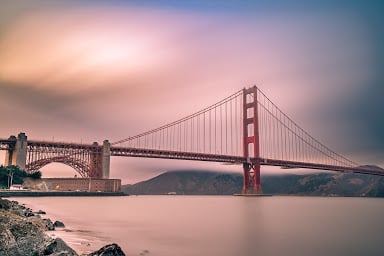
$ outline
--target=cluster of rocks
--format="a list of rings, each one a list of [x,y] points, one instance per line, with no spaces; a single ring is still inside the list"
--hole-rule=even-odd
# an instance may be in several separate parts
[[[42,215],[46,214],[46,212],[41,210],[35,212],[31,209],[26,207],[23,205],[19,205],[17,201],[7,201],[10,203],[8,203],[9,207],[13,213],[17,214],[17,215],[26,217],[31,221],[33,221],[38,224],[42,224],[44,225],[46,230],[51,231],[55,230],[56,227],[64,228],[65,226],[63,222],[59,221],[52,222],[51,219],[47,218],[41,218],[41,214]],[[2,200],[6,202],[7,202],[6,200]],[[38,220],[35,219],[37,218]]]
[[[14,256],[18,255],[31,256],[41,256],[45,255],[56,256],[77,256],[79,255],[60,238],[53,238],[47,235],[45,231],[53,230],[57,227],[64,227],[63,223],[59,221],[52,222],[50,219],[40,217],[46,212],[42,211],[34,212],[30,209],[22,205],[19,205],[18,202],[0,199],[0,255],[5,256]],[[125,254],[118,245],[113,244],[105,246],[99,250],[88,255],[90,256],[124,256]]]

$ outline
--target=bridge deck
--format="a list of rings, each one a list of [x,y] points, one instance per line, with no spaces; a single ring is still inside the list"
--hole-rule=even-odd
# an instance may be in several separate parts
[[[176,151],[172,151],[152,149],[121,147],[111,147],[111,156],[135,157],[154,158],[169,159],[186,160],[201,161],[216,162],[236,164],[241,164],[247,161],[247,159],[241,156],[215,154],[199,153]],[[261,165],[272,166],[279,166],[283,168],[297,168],[314,169],[334,171],[350,173],[357,173],[375,175],[384,176],[384,172],[377,170],[359,167],[329,165],[323,164],[304,162],[280,160],[264,158],[251,158],[250,162],[260,162]],[[101,149],[102,145],[92,144],[83,144],[59,142],[35,141],[28,141],[28,146],[44,148],[69,148],[74,149],[95,150],[97,151]],[[0,139],[0,150],[8,150],[15,142],[15,140],[7,139]]]
[[[237,164],[241,164],[247,161],[247,159],[241,156],[221,155],[174,151],[169,151],[150,149],[144,149],[121,147],[111,147],[111,155],[114,156],[137,157],[153,158],[172,159],[217,162]],[[313,169],[334,171],[350,173],[358,173],[375,175],[384,176],[384,172],[376,170],[358,167],[350,167],[331,165],[312,163],[280,160],[261,158],[257,159],[252,157],[249,161],[254,162],[259,161],[261,165],[272,166],[279,166],[285,168],[296,168]]]
[[[377,170],[359,167],[349,167],[330,165],[312,163],[302,162],[297,162],[280,160],[268,159],[260,159],[260,164],[263,165],[274,166],[278,166],[289,169],[297,168],[312,169],[325,170],[342,172],[349,173],[357,173],[384,176],[384,172]]]

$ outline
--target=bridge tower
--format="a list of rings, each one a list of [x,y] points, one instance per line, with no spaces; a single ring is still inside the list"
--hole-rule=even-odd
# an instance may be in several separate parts
[[[110,158],[111,152],[110,147],[110,143],[108,140],[104,140],[103,144],[102,157],[102,178],[105,179],[109,179],[110,173]]]
[[[91,152],[90,155],[90,171],[89,176],[93,178],[96,178],[109,179],[110,173],[110,143],[108,140],[104,140],[103,145],[100,147],[97,142],[92,143],[97,150]]]
[[[262,194],[260,172],[260,164],[259,160],[260,156],[259,137],[258,111],[257,92],[258,90],[256,86],[247,89],[243,88],[243,155],[247,160],[243,164],[243,185],[242,194]]]
[[[19,167],[21,169],[25,170],[26,165],[27,151],[27,136],[23,133],[19,133],[17,137],[13,136],[10,137],[10,140],[15,140],[14,146],[10,147],[10,149],[6,151],[5,162],[5,166],[15,165]]]

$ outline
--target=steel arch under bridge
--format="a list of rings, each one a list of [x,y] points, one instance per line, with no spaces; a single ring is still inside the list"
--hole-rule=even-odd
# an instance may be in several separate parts
[[[6,157],[5,166],[16,165],[25,170],[29,173],[33,173],[39,170],[43,167],[51,163],[61,163],[71,167],[77,171],[81,177],[104,178],[109,178],[109,142],[105,140],[102,146],[95,142],[91,145],[59,142],[27,141],[27,137],[24,133],[20,133],[17,137],[12,136],[2,144],[2,149],[6,150]]]
[[[27,141],[27,156],[25,169],[29,172],[33,172],[37,171],[47,164],[55,162],[58,163],[62,163],[71,167],[77,171],[82,177],[103,178],[109,178],[109,154],[103,157],[104,147],[106,144],[108,152],[109,144],[106,140],[102,146],[95,142],[91,145],[60,143],[31,141]],[[103,167],[103,161],[108,168],[104,171]]]

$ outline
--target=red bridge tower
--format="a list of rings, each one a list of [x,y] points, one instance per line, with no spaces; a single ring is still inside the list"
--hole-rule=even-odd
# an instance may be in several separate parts
[[[260,159],[259,136],[258,113],[257,91],[259,90],[254,86],[248,89],[243,88],[243,154],[246,160],[243,164],[243,170],[244,180],[243,185],[242,194],[262,194],[260,175],[260,164],[259,159]]]

